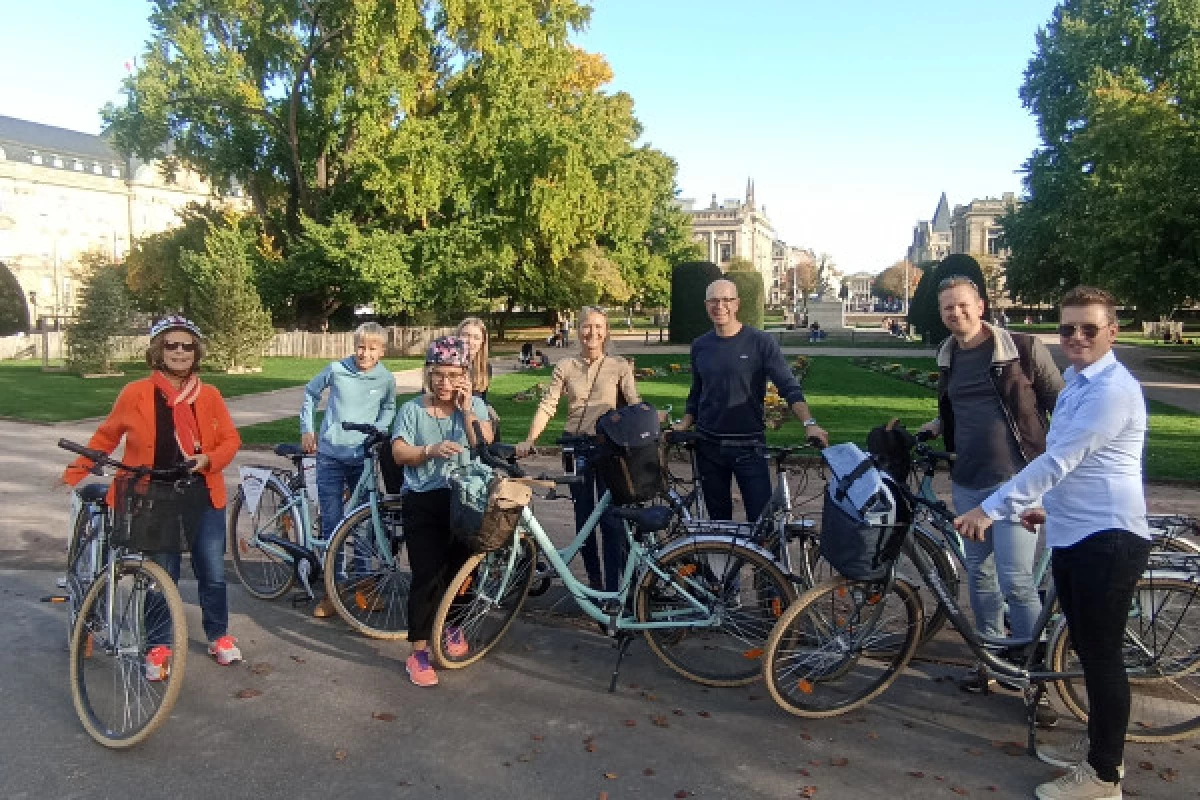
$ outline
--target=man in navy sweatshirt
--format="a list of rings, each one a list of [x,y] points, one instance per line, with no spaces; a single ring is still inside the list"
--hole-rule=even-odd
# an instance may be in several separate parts
[[[770,469],[764,455],[765,435],[764,402],[768,378],[805,428],[806,437],[828,444],[828,436],[812,417],[800,385],[791,372],[775,339],[761,330],[742,324],[737,318],[739,301],[736,284],[723,279],[712,282],[706,289],[706,309],[715,329],[697,338],[691,345],[692,384],[679,430],[695,427],[704,438],[697,446],[697,467],[708,512],[712,519],[732,519],[731,481],[736,477],[748,521],[756,519],[771,497]]]

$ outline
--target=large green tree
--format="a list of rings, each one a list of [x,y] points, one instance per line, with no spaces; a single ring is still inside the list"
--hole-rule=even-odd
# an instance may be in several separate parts
[[[682,218],[669,210],[675,163],[654,149],[633,146],[640,132],[628,95],[601,91],[611,74],[603,58],[572,46],[568,37],[587,23],[591,9],[576,0],[324,0],[279,4],[237,0],[156,0],[151,20],[155,36],[125,88],[125,103],[105,112],[119,146],[147,157],[171,140],[173,157],[197,169],[220,186],[239,186],[250,196],[281,259],[260,284],[275,314],[312,327],[346,304],[369,302],[394,310],[488,306],[572,306],[582,298],[575,271],[579,260],[600,247],[630,290],[664,294],[667,259],[678,255]]]
[[[1028,199],[1003,220],[1006,242],[1012,251],[1007,270],[1008,289],[1029,301],[1055,301],[1063,288],[1081,282],[1104,286],[1146,315],[1163,314],[1200,296],[1200,120],[1200,46],[1200,5],[1192,0],[1066,0],[1057,6],[1047,27],[1038,34],[1036,52],[1026,71],[1020,97],[1037,118],[1043,145],[1025,162]]]

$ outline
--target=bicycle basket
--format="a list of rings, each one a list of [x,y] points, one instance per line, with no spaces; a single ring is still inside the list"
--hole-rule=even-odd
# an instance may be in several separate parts
[[[207,489],[202,479],[197,478],[171,482],[152,481],[146,476],[123,474],[114,479],[113,525],[110,539],[111,545],[137,551],[178,553],[187,549],[194,538],[194,527],[208,497]]]
[[[529,503],[533,492],[527,485],[495,475],[490,468],[478,462],[473,463],[453,471],[449,479],[451,489],[450,526],[453,535],[463,541],[471,552],[484,552],[501,547],[509,540],[516,529],[522,510]]]
[[[883,580],[899,555],[906,525],[898,519],[898,508],[893,494],[884,477],[869,458],[855,444],[848,443],[824,449],[822,456],[830,470],[830,478],[824,497],[819,553],[840,575],[853,580],[874,581]]]

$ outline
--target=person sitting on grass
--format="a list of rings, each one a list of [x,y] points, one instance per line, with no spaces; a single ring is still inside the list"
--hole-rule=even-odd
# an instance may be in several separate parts
[[[385,352],[386,333],[378,323],[368,322],[359,326],[354,333],[355,353],[343,359],[331,363],[307,384],[300,414],[301,442],[304,452],[316,455],[318,501],[321,517],[321,534],[328,541],[343,516],[343,497],[356,487],[364,468],[364,433],[343,430],[342,422],[372,424],[385,431],[391,426],[396,406],[395,376],[380,362]],[[314,411],[327,388],[329,392],[327,407],[319,435],[314,432]],[[324,618],[336,614],[331,599],[325,596],[313,610],[314,617]]]

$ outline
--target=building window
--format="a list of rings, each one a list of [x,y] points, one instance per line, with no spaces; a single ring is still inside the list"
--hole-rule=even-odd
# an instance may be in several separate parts
[[[31,163],[37,165],[42,165],[42,158],[41,154],[36,151],[31,151],[30,158]]]
[[[719,259],[720,263],[724,263],[730,261],[732,256],[732,245],[728,243],[722,243],[719,247]]]
[[[988,255],[994,256],[999,255],[1002,249],[1000,243],[1001,232],[996,229],[989,229],[987,232],[987,237],[986,250]]]
[[[63,168],[64,164],[63,159],[57,155],[52,155],[52,163],[55,168]]]
[[[84,164],[82,160],[76,159],[74,162],[74,171],[80,172],[84,171]]]
[[[110,169],[110,176],[118,179],[121,175],[120,169],[114,164]]]
[[[102,174],[102,165],[98,162],[94,162],[92,166],[92,172],[98,175]]]

